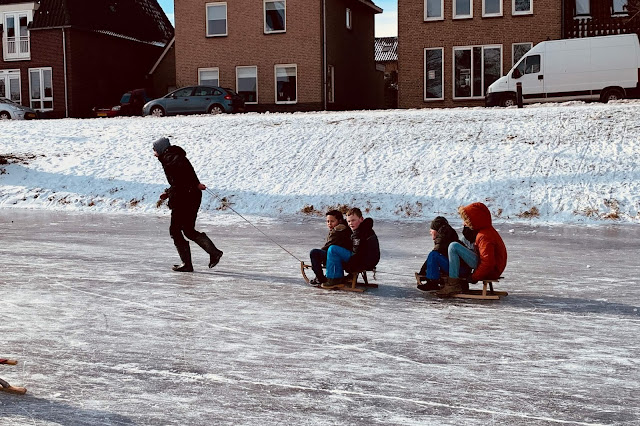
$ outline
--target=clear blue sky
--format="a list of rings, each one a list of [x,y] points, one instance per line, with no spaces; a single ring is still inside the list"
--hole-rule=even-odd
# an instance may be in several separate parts
[[[376,15],[376,36],[397,36],[397,0],[374,0],[373,2],[384,10],[383,14]],[[167,15],[171,22],[174,22],[173,15],[173,8],[174,0],[157,0]]]

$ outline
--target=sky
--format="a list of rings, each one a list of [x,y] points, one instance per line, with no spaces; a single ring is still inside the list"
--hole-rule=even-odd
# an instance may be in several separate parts
[[[397,36],[397,0],[374,0],[376,5],[383,9],[384,13],[376,15],[376,25],[375,36],[380,37]],[[159,3],[172,23],[174,22],[173,5],[175,0],[158,0]]]

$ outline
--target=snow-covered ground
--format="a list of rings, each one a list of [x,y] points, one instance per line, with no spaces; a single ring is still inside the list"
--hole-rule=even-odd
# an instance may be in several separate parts
[[[336,205],[360,206],[376,219],[431,219],[437,214],[456,217],[457,206],[480,200],[487,203],[497,220],[532,220],[536,223],[573,223],[636,222],[640,221],[640,101],[624,101],[607,105],[572,103],[505,109],[475,108],[202,116],[163,118],[124,118],[83,120],[17,121],[0,123],[0,155],[18,157],[0,168],[0,207],[43,208],[103,212],[167,213],[166,207],[159,210],[155,202],[167,183],[160,165],[152,154],[151,142],[164,135],[185,149],[202,182],[241,213],[272,217],[318,213]],[[204,196],[201,215],[214,216],[223,204],[213,196]]]

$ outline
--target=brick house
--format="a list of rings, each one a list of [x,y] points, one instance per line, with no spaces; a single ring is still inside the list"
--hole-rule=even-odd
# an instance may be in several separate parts
[[[399,106],[405,108],[470,106],[484,105],[485,90],[491,83],[506,73],[519,58],[535,44],[548,39],[561,38],[562,0],[398,0],[398,32]]]
[[[89,117],[93,106],[115,104],[123,92],[150,84],[148,74],[173,37],[173,28],[156,0],[44,0],[36,1],[14,0],[0,0],[0,16],[2,28],[2,53],[0,57],[0,96],[7,97],[38,110],[46,117]],[[169,70],[164,78],[172,78],[173,70]]]
[[[383,11],[370,0],[238,0],[226,1],[204,0],[179,0],[174,5],[176,32],[176,85],[211,84],[230,88],[244,96],[248,111],[286,111],[375,108],[382,104],[383,80],[382,72],[376,70],[374,58],[374,15]]]
[[[629,0],[562,0],[563,8],[563,15],[562,30],[563,38],[573,38],[630,33],[640,33],[640,13],[636,11],[628,12]],[[640,7],[640,2],[636,2],[636,7]]]

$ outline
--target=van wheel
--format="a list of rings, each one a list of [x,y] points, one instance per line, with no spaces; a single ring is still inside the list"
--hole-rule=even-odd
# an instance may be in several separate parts
[[[617,88],[612,88],[604,91],[601,97],[601,102],[606,103],[610,101],[614,101],[624,99],[624,92],[621,90]]]
[[[517,104],[517,102],[515,96],[511,95],[509,95],[504,97],[503,97],[501,101],[501,106],[503,107],[507,107],[516,106]]]
[[[6,111],[2,111],[1,113],[0,111],[0,120],[7,120],[11,119],[11,115],[7,112]]]
[[[216,115],[224,112],[224,111],[221,105],[215,104],[216,105],[212,105],[209,109],[209,114]]]
[[[162,107],[158,106],[153,106],[150,111],[150,115],[158,117],[163,117],[165,114],[165,112]]]

